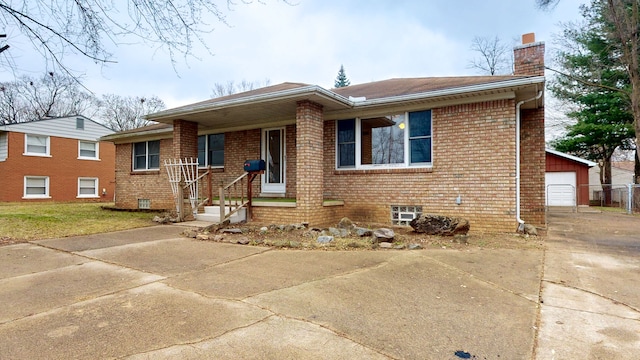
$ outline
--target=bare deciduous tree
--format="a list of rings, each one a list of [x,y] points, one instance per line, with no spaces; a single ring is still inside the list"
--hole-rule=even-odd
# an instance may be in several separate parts
[[[481,37],[474,37],[472,42],[471,49],[479,54],[479,57],[472,59],[469,63],[469,67],[479,70],[485,74],[492,75],[507,74],[512,73],[513,63],[511,47],[500,40],[498,36],[493,37],[495,38]]]
[[[102,123],[116,131],[124,131],[152,124],[143,116],[165,109],[165,105],[163,101],[155,96],[147,98],[143,97],[125,97],[113,94],[108,94],[102,96],[101,107],[101,112],[99,116],[102,120]]]
[[[75,72],[67,65],[68,55],[78,55],[100,64],[104,64],[116,61],[110,51],[111,46],[142,42],[156,46],[168,52],[174,67],[178,56],[193,56],[194,45],[200,44],[209,50],[204,37],[215,28],[208,21],[215,21],[226,24],[225,14],[221,6],[229,9],[236,4],[233,0],[220,0],[216,2],[209,0],[132,0],[124,1],[102,0],[30,0],[28,1],[0,1],[0,29],[7,31],[11,38],[11,33],[20,34],[26,37],[47,63],[46,68],[71,75]],[[251,3],[253,0],[242,0],[242,3]],[[4,55],[13,51],[5,51]]]
[[[97,99],[91,94],[82,90],[74,78],[49,72],[40,78],[33,78],[25,75],[14,81],[0,84],[0,123],[9,124],[37,120],[49,117],[61,117],[81,114],[90,117],[96,113],[98,108]]]
[[[246,80],[242,80],[240,83],[236,83],[233,81],[229,81],[225,83],[215,83],[212,92],[211,97],[214,98],[225,96],[237,93],[253,90],[258,88],[265,87],[270,85],[270,81],[271,80],[267,79],[263,82],[257,81],[250,82]]]

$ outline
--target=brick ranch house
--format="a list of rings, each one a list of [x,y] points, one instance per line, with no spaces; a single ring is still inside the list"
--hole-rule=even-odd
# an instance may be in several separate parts
[[[82,116],[69,116],[71,117],[53,118],[21,123],[0,125],[0,201],[5,202],[75,201],[92,202],[113,202],[115,186],[115,148],[114,143],[99,141],[102,136],[115,133],[111,129]]]
[[[147,118],[160,124],[104,137],[116,144],[116,207],[132,209],[143,205],[155,209],[175,209],[168,177],[161,159],[199,158],[200,165],[213,165],[213,186],[230,181],[242,174],[245,159],[264,159],[268,170],[253,184],[256,195],[296,199],[286,206],[253,207],[253,220],[262,223],[292,223],[331,224],[346,216],[355,221],[394,224],[417,213],[433,213],[468,218],[474,232],[514,232],[523,221],[543,229],[546,225],[545,205],[544,80],[544,43],[535,41],[533,34],[526,34],[522,45],[515,48],[515,75],[392,79],[327,90],[319,86],[296,83],[285,83],[205,101],[152,114]]]

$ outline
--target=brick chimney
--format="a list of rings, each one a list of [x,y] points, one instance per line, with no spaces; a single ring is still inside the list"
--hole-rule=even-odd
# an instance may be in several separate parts
[[[525,76],[527,75],[532,76],[544,76],[544,59],[545,47],[544,42],[535,42],[535,33],[530,33],[522,35],[522,45],[516,46],[514,49],[514,75]]]

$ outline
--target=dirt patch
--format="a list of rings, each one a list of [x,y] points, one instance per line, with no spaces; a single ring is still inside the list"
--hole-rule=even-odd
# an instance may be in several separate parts
[[[259,246],[268,246],[278,248],[285,248],[315,250],[367,250],[382,249],[381,245],[370,236],[360,237],[354,234],[343,237],[334,236],[332,241],[325,243],[317,242],[319,232],[304,228],[277,228],[253,224],[249,224],[228,226],[209,233],[205,233],[198,238],[205,241],[211,241]],[[544,245],[544,237],[499,233],[501,234],[472,234],[465,236],[432,236],[414,232],[411,227],[390,227],[396,234],[389,248],[398,250],[407,249],[440,249],[444,248],[455,249],[477,248],[524,249],[542,249]],[[358,226],[373,230],[379,227],[374,224],[358,224]],[[235,229],[236,233],[230,233],[231,229]],[[192,238],[198,233],[190,233]]]

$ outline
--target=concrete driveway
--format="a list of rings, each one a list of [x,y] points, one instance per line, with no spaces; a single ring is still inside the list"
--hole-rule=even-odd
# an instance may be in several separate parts
[[[540,329],[536,354],[538,359],[640,359],[640,217],[622,214],[604,213],[551,213],[549,217],[549,227],[543,280]]]
[[[151,228],[72,238],[46,240],[0,247],[0,359],[177,359],[530,359],[534,353],[543,250],[448,249],[355,251],[312,251],[282,250],[198,241],[180,237],[181,226],[158,226]]]

